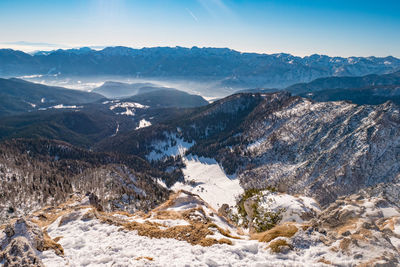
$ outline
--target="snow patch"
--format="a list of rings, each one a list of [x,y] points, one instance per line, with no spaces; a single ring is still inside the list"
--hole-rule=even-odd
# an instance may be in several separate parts
[[[114,104],[109,107],[110,110],[113,110],[117,108],[125,108],[125,111],[117,113],[115,114],[121,115],[134,116],[135,114],[136,109],[146,109],[150,107],[148,106],[133,102],[120,102],[114,101],[116,102],[110,101],[112,102],[106,101],[102,103],[105,104],[111,103]]]
[[[185,163],[186,167],[182,169],[186,183],[177,182],[171,189],[177,191],[182,189],[198,195],[208,203],[212,207],[217,210],[225,203],[231,206],[236,205],[236,197],[243,192],[238,179],[233,176],[229,176],[224,172],[222,168],[215,159],[193,156],[188,156],[183,158],[183,162]]]
[[[141,128],[144,128],[152,125],[151,122],[146,120],[147,119],[143,119],[141,120],[140,121],[138,127],[134,128],[137,130]]]
[[[150,161],[155,161],[160,160],[164,158],[172,156],[175,157],[179,155],[183,156],[186,151],[196,143],[192,142],[187,142],[173,134],[168,133],[164,133],[166,140],[159,141],[152,143],[152,151],[145,157]]]
[[[71,106],[60,104],[58,105],[53,106],[50,108],[59,109],[73,109],[82,108],[82,106],[70,105]]]

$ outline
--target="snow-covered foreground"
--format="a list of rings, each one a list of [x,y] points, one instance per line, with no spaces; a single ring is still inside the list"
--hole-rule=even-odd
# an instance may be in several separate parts
[[[339,202],[326,211],[318,225],[325,231],[318,231],[307,222],[301,223],[283,223],[264,233],[248,235],[228,222],[198,196],[188,192],[180,191],[173,195],[168,201],[146,214],[142,213],[131,214],[118,212],[112,213],[97,211],[89,203],[88,198],[77,198],[57,207],[49,207],[37,212],[25,220],[20,220],[0,230],[0,245],[7,255],[5,259],[9,260],[18,250],[16,244],[9,239],[31,245],[27,251],[31,260],[36,256],[46,266],[269,266],[375,266],[380,263],[390,263],[384,266],[396,266],[398,254],[383,235],[391,232],[391,239],[396,239],[400,223],[398,210],[380,214],[380,208],[374,208],[381,199],[371,199],[363,201],[351,199]],[[332,212],[341,218],[352,207],[358,219],[342,220],[338,227],[327,228],[326,224],[333,226],[330,220]],[[367,214],[373,217],[373,221],[380,216],[381,222],[377,225],[386,231],[380,232],[378,228],[370,228],[367,223]],[[275,195],[277,204],[288,196],[283,195]],[[359,203],[367,209],[358,209],[352,205]],[[275,250],[277,244],[283,245]],[[44,236],[44,245],[40,245]],[[3,259],[0,252],[0,264]]]
[[[239,183],[239,179],[226,175],[224,171],[218,163],[214,159],[192,156],[188,156],[182,159],[186,166],[182,171],[185,177],[185,184],[179,182],[174,185],[171,189],[175,191],[182,189],[194,193],[198,195],[208,203],[215,209],[217,210],[225,203],[231,206],[236,205],[236,197],[244,192]]]
[[[266,245],[254,240],[237,240],[234,245],[218,244],[208,247],[203,247],[199,245],[192,245],[184,241],[163,238],[159,239],[140,236],[134,231],[121,230],[117,226],[101,223],[97,220],[84,221],[77,220],[49,231],[51,237],[63,236],[59,242],[63,247],[65,252],[65,257],[61,258],[50,251],[45,251],[42,255],[42,261],[47,266],[112,266],[304,266],[311,260],[306,257],[301,258],[295,255],[275,255],[266,250]]]

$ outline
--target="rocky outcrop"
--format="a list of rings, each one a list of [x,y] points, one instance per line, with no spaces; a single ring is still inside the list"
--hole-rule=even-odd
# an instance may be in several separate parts
[[[12,239],[10,243],[6,246],[4,250],[0,255],[0,263],[2,262],[4,265],[4,267],[8,267],[31,266],[36,266],[40,267],[44,266],[32,247],[32,246],[28,239],[22,236],[19,236],[13,239]]]
[[[30,222],[23,218],[20,218],[13,223],[6,225],[3,236],[0,236],[1,240],[0,241],[1,248],[0,261],[4,261],[4,266],[43,266],[40,259],[37,255],[37,252],[45,250],[45,244],[43,232],[37,225]]]

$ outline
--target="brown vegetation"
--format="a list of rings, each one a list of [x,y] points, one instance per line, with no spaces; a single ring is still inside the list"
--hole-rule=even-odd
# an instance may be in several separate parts
[[[287,248],[291,249],[292,247],[288,244],[286,240],[279,239],[279,240],[272,241],[269,245],[268,248],[270,248],[272,252],[276,253],[280,253],[281,252],[283,248]]]
[[[124,229],[131,231],[135,230],[141,236],[146,236],[152,238],[171,238],[187,242],[194,245],[210,246],[216,244],[233,244],[226,238],[219,240],[206,237],[215,233],[208,228],[216,227],[215,224],[197,222],[193,222],[189,225],[181,225],[175,226],[165,229],[160,229],[161,224],[147,221],[143,223],[135,222],[136,221],[129,222],[107,215],[107,213],[93,211],[94,214],[101,222],[120,226]],[[222,230],[222,234],[230,235],[217,226],[218,231]]]
[[[143,256],[141,256],[134,259],[138,261],[144,259],[149,261],[153,261],[154,259],[151,257]]]
[[[44,243],[43,250],[48,250],[52,249],[57,255],[62,256],[64,255],[64,250],[62,246],[58,243],[57,243],[61,237],[57,237],[56,239],[51,239],[46,230],[43,230],[44,239]]]
[[[274,239],[278,237],[285,237],[289,238],[296,234],[298,230],[298,229],[295,225],[288,223],[280,225],[279,225],[265,232],[260,233],[256,233],[252,235],[251,234],[251,239],[260,241],[261,242],[269,242]]]

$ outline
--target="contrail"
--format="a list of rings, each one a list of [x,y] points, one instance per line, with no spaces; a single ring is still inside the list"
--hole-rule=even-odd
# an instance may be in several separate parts
[[[186,9],[188,12],[196,22],[198,22],[198,18],[192,13],[192,11],[187,8]]]

